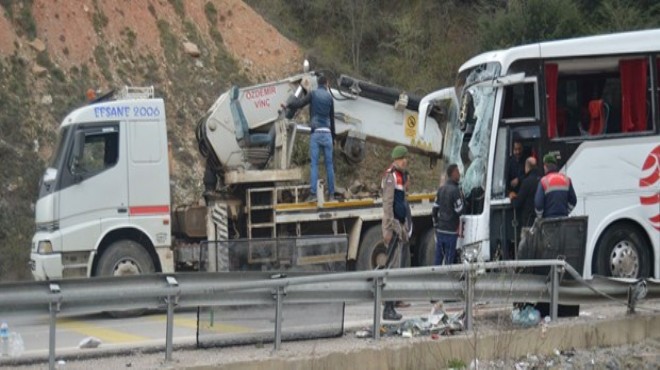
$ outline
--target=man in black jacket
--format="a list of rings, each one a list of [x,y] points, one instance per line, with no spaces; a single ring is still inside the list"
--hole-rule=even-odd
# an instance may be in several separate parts
[[[443,264],[444,259],[444,265],[453,264],[455,260],[457,239],[461,213],[462,213],[464,204],[463,197],[459,188],[460,172],[456,164],[451,164],[447,169],[447,179],[444,185],[439,188],[436,195],[436,199],[432,213],[436,236],[436,250],[434,264],[437,265]]]
[[[513,206],[516,210],[519,227],[530,227],[533,225],[536,215],[535,211],[534,200],[539,181],[541,177],[538,173],[536,159],[532,157],[528,157],[525,162],[525,174],[521,183],[520,189],[518,193],[512,192],[508,195]]]

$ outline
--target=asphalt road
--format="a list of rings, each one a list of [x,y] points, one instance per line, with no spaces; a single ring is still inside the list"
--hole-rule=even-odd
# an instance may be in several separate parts
[[[56,319],[56,353],[67,353],[89,350],[79,348],[80,342],[89,337],[96,337],[102,342],[98,349],[128,349],[152,346],[163,348],[165,344],[166,316],[165,312],[151,312],[139,317],[116,319],[103,314]],[[253,337],[271,337],[274,329],[274,306],[258,307],[230,307],[219,309],[204,309],[198,314],[197,309],[174,313],[174,345],[187,346],[195,346],[197,339],[198,317],[200,344],[235,343],[243,342]],[[347,304],[344,311],[341,304],[285,306],[283,313],[283,335],[299,335],[306,338],[340,333],[346,328],[367,327],[371,325],[373,318],[373,303],[362,303],[360,304]],[[34,317],[14,315],[8,323],[11,331],[19,333],[23,339],[25,351],[21,357],[47,356],[49,347],[49,317]],[[430,310],[430,304],[425,302],[414,302],[411,307],[398,310],[409,317],[427,314]],[[460,303],[455,303],[456,309],[460,307]]]

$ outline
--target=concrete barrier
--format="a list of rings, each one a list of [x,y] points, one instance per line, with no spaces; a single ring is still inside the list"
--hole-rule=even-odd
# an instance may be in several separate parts
[[[314,369],[318,370],[351,369],[370,370],[393,369],[433,369],[444,368],[449,360],[461,360],[468,365],[475,357],[481,361],[494,359],[517,358],[530,354],[543,355],[551,355],[556,349],[563,350],[618,346],[636,343],[649,338],[660,338],[660,315],[640,315],[590,322],[562,322],[558,325],[551,324],[544,333],[540,327],[528,329],[502,331],[494,333],[466,333],[451,337],[442,337],[438,340],[412,340],[381,341],[377,348],[366,348],[348,352],[338,352],[314,356],[296,356],[296,358],[274,358],[266,360],[238,362],[216,366],[193,366],[186,369],[205,370],[209,369],[274,370],[299,370]]]

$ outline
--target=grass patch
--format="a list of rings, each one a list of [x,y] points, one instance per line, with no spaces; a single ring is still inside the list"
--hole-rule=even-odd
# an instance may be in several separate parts
[[[215,6],[212,2],[207,2],[204,7],[204,11],[208,21],[214,28],[217,24],[218,16],[218,12]]]
[[[104,77],[108,82],[112,82],[113,78],[112,74],[110,70],[110,62],[107,54],[104,48],[99,44],[94,50],[94,58],[101,71],[101,72]]]
[[[137,35],[131,28],[127,27],[125,27],[121,32],[120,30],[120,35],[125,37],[126,41],[127,44],[129,48],[134,48],[136,44]]]
[[[160,39],[163,49],[166,60],[170,63],[178,63],[180,59],[179,54],[178,40],[175,35],[171,32],[169,23],[163,19],[157,21],[157,26],[159,30],[160,34]]]
[[[23,2],[23,5],[18,15],[17,25],[18,30],[22,31],[27,38],[32,39],[37,38],[37,32],[36,23],[33,16],[32,11],[32,0],[27,0]]]
[[[94,6],[95,10],[92,17],[92,21],[94,29],[97,35],[101,35],[105,27],[107,27],[109,21],[108,17],[104,14],[98,4],[98,0],[94,0]]]
[[[185,17],[185,9],[183,0],[167,0],[174,9],[176,14],[182,18]]]
[[[200,36],[197,28],[195,24],[189,21],[185,21],[184,24],[184,28],[186,36],[188,39],[199,46],[202,46],[203,42]]]

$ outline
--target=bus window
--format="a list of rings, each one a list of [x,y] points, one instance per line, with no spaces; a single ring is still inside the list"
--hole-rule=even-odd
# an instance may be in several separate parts
[[[492,188],[492,197],[495,199],[505,197],[506,183],[506,179],[505,166],[507,162],[507,127],[500,127],[497,131],[497,137],[494,162]]]
[[[515,120],[536,120],[537,114],[536,94],[535,83],[525,83],[505,87],[504,96],[504,104],[502,116],[502,119],[506,121]]]
[[[605,136],[613,134],[629,134],[648,131],[653,129],[650,114],[650,101],[648,77],[649,71],[647,58],[636,58],[628,59],[612,57],[608,58],[569,60],[546,63],[545,70],[547,105],[547,133],[550,138],[567,138]]]

